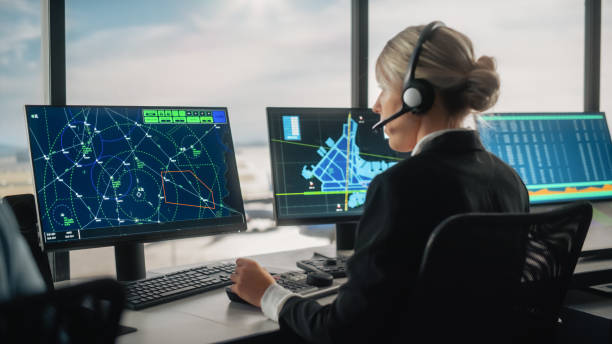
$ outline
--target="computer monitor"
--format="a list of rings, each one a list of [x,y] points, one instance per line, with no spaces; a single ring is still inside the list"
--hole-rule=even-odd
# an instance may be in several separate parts
[[[46,250],[62,250],[140,242],[147,242],[246,230],[245,216],[239,182],[227,109],[218,107],[132,106],[62,106],[26,105],[26,116],[34,179],[36,200],[43,245]]]
[[[484,146],[515,169],[521,177],[528,190],[531,204],[535,206],[535,211],[550,208],[545,205],[582,200],[594,201],[594,216],[587,238],[583,246],[583,251],[592,251],[612,248],[612,180],[612,142],[604,113],[493,113],[480,116],[477,125]]]
[[[495,113],[480,116],[478,126],[483,145],[514,168],[519,174],[527,186],[531,204],[537,204],[583,200],[612,199],[612,144],[604,113]]]
[[[382,131],[374,132],[370,128],[380,117],[369,109],[345,108],[279,108],[269,107],[267,113],[274,194],[274,213],[278,225],[357,222],[362,214],[367,188],[373,177],[407,157],[390,149]]]

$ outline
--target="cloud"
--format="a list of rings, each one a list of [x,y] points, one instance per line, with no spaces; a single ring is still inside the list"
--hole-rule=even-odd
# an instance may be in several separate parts
[[[9,24],[5,23],[0,26],[0,56],[14,51],[22,51],[24,44],[35,40],[39,42],[41,35],[41,29],[40,25],[35,25],[28,21],[20,21],[20,22]],[[21,54],[15,54],[21,57]]]
[[[582,111],[584,28],[584,4],[572,1],[540,1],[536,2],[524,0],[510,1],[464,1],[459,4],[455,1],[418,1],[409,3],[397,0],[383,0],[370,3],[370,12],[370,105],[374,102],[378,91],[374,77],[374,62],[387,40],[407,26],[427,23],[433,20],[442,20],[448,25],[464,33],[472,39],[477,57],[483,54],[495,56],[502,82],[501,96],[495,110],[500,111]]]
[[[0,128],[2,128],[0,138],[0,144],[8,144],[14,146],[25,146],[27,141],[26,134],[24,104],[38,104],[42,102],[41,80],[40,73],[30,73],[32,74],[10,77],[0,76],[0,106],[2,110],[0,117]]]
[[[4,57],[8,54],[16,55],[18,59],[22,57],[25,44],[33,41],[40,40],[41,35],[40,12],[40,8],[36,6],[36,1],[17,0],[13,1],[5,0],[0,0],[0,57]]]
[[[40,1],[34,0],[0,0],[0,8],[3,13],[8,13],[22,15],[40,15]]]
[[[350,54],[349,9],[347,4],[326,7],[319,12],[299,11],[283,2],[249,2],[242,5],[232,2],[218,9],[218,13],[192,11],[186,22],[109,29],[92,34],[67,44],[68,54],[67,84],[69,104],[172,105],[229,106],[234,140],[238,143],[266,141],[265,106],[348,106],[350,102]]]
[[[0,126],[3,130],[0,136],[0,143],[14,145],[25,146],[26,136],[23,105],[27,103],[42,103],[42,85],[40,47],[41,28],[40,23],[40,6],[38,1],[28,1],[18,0],[14,1],[0,0],[0,107],[1,111]]]
[[[157,13],[151,24],[120,19],[121,26],[87,26],[98,13],[91,11],[68,12],[67,22],[78,22],[78,32],[69,32],[67,46],[68,102],[75,104],[192,105],[229,106],[235,140],[239,143],[266,140],[265,106],[350,106],[350,1],[317,1],[239,0],[200,3],[194,2],[194,8],[174,15],[169,19]],[[373,73],[374,61],[387,39],[407,26],[439,19],[472,37],[477,53],[497,57],[502,83],[502,93],[496,111],[580,111],[582,107],[583,31],[583,4],[568,0],[527,1],[429,1],[378,0],[370,2],[370,59],[369,100],[372,105],[378,93]],[[0,1],[0,25],[0,104],[3,114],[0,124],[11,133],[0,138],[0,142],[6,142],[8,136],[17,137],[13,142],[25,143],[25,137],[19,138],[24,129],[21,124],[23,102],[42,102],[40,55],[40,4],[36,1]],[[602,87],[602,110],[606,107],[611,69],[608,57],[612,35],[611,6],[603,6]]]

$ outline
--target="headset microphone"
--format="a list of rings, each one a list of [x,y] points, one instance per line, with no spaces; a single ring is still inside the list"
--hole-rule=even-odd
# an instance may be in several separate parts
[[[389,122],[393,120],[410,110],[403,106],[402,109],[389,117],[387,119],[381,120],[376,123],[372,126],[372,131],[376,131],[385,125]]]
[[[434,101],[435,93],[432,85],[426,79],[415,79],[414,75],[420,53],[425,42],[435,30],[441,27],[445,27],[445,24],[439,21],[435,21],[425,26],[420,34],[413,51],[409,62],[407,74],[404,79],[402,95],[402,108],[396,113],[387,118],[376,123],[371,130],[376,130],[407,112],[411,112],[416,115],[423,115],[430,109]]]

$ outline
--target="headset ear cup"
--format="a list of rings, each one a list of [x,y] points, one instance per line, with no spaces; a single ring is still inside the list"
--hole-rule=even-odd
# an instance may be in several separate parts
[[[418,88],[413,87],[409,87],[404,90],[402,97],[402,99],[406,108],[412,109],[419,106],[422,102],[422,97],[420,92]]]
[[[421,115],[425,113],[430,109],[432,105],[434,100],[435,94],[433,87],[431,83],[424,79],[415,79],[410,82],[404,94],[405,96],[407,91],[411,89],[416,89],[420,95],[421,99],[420,104],[416,105],[410,107],[413,114]]]

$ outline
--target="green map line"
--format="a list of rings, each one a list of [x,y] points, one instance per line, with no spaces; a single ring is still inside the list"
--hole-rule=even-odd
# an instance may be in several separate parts
[[[121,152],[124,153],[130,153],[127,158],[129,158],[137,152],[141,154],[147,154],[144,152],[137,149],[140,145],[145,143],[146,136],[134,145],[133,143],[128,143],[131,149]],[[106,215],[103,209],[102,210],[100,206],[97,210],[95,215],[93,211],[88,205],[87,207],[89,212],[94,218],[89,223],[83,226],[79,223],[79,227],[86,227],[96,219],[107,219]],[[131,126],[131,123],[120,123],[114,119],[114,124],[106,128],[99,130],[102,132],[110,128],[117,128],[125,137],[125,133],[122,129],[123,126]],[[149,127],[148,130],[141,128],[139,129],[145,134],[149,134],[150,131],[156,132],[161,135],[167,137],[176,147],[177,144],[172,138],[154,129]],[[105,109],[108,114],[115,114],[125,119],[129,119],[122,114],[111,109]],[[75,212],[74,205],[75,198],[70,198],[65,201],[72,205],[72,211]],[[67,169],[59,176],[63,176],[65,174],[70,173],[70,177],[72,181],[73,170]],[[69,119],[72,120],[79,115],[85,115],[85,111],[79,110],[78,114]],[[113,190],[120,186],[120,182],[112,182]],[[94,200],[98,198],[80,197],[80,202],[84,203],[85,199],[92,199]],[[186,152],[179,152],[172,158],[175,158],[181,154],[183,154]],[[131,219],[127,218],[121,220],[125,221],[134,221]],[[164,164],[155,157],[152,157],[156,160],[162,165]],[[129,217],[129,215],[125,213],[124,209],[120,209],[122,213],[123,213]],[[143,164],[142,167],[146,167],[148,170],[152,168]],[[102,217],[98,217],[100,209],[102,212]],[[57,151],[52,151],[55,153],[61,153],[61,149]],[[54,142],[55,143],[59,138],[59,133]],[[158,212],[158,216],[162,216],[164,215]],[[55,178],[52,183],[55,187]],[[205,135],[209,133],[212,129],[205,133]],[[78,144],[73,146],[74,148],[79,146]],[[116,220],[112,217],[108,219]],[[203,138],[198,138],[198,141],[202,139]],[[195,134],[191,130],[190,133]],[[138,219],[141,221],[146,219]],[[211,165],[214,167],[214,164],[208,164]],[[107,188],[112,184],[107,185]],[[75,134],[77,137],[78,135],[76,132]],[[170,156],[167,153],[166,156]],[[70,188],[67,184],[66,186]],[[87,122],[87,119],[84,120]],[[95,127],[97,127],[97,123],[96,125]],[[148,172],[142,171],[146,173]],[[58,174],[54,172],[56,175]],[[83,138],[80,139],[83,140]],[[77,220],[78,222],[78,217]]]
[[[570,199],[575,197],[583,199],[583,198],[604,197],[608,197],[612,196],[612,192],[608,191],[600,192],[593,192],[573,193],[563,194],[541,195],[529,195],[530,200],[540,201],[553,200],[559,200]]]
[[[173,138],[171,134],[175,133],[180,127],[176,126],[171,130],[166,133],[162,133],[162,131],[155,129],[151,126],[144,126],[149,129],[146,132],[140,125],[140,130],[146,134],[150,131],[156,132],[162,136],[166,137],[175,147],[181,147]],[[191,128],[186,129],[197,139],[194,144],[202,143],[200,141],[214,129],[211,126],[204,134],[200,136],[193,132]],[[215,181],[214,185],[216,185],[219,193],[221,193],[221,186],[218,179],[218,174],[215,167],[215,164],[210,164],[215,172]],[[176,154],[171,156],[168,154],[162,151],[170,160],[175,159],[181,155],[185,155],[188,150],[182,151],[178,150]],[[111,112],[129,121],[129,118],[118,112],[111,109],[106,109],[107,112]],[[210,162],[212,161],[208,152],[205,147],[202,147]],[[178,213],[178,207],[174,210],[173,219]],[[125,124],[119,125],[115,120],[115,125],[121,132],[120,126]],[[170,162],[165,166],[166,170],[170,168]],[[178,198],[178,188],[175,192]],[[144,138],[137,145],[138,147]],[[134,153],[132,152],[128,157],[128,158]],[[145,166],[150,169],[152,167]],[[196,194],[190,192],[192,195]],[[158,143],[158,147],[161,148]],[[196,192],[198,191],[194,190],[192,191]],[[212,211],[209,208],[208,211]]]
[[[302,195],[315,195],[336,194],[344,194],[347,192],[345,191],[309,191],[311,192],[306,191],[308,192],[287,193],[277,193],[274,195],[279,196],[283,196]],[[368,191],[365,189],[363,190],[349,190],[348,193],[363,193]]]
[[[490,115],[484,115],[479,118],[485,121],[501,121],[524,120],[579,120],[602,119],[604,115],[512,115],[508,116]]]
[[[92,119],[92,111],[82,108],[77,111],[74,108],[70,109],[66,107],[63,111],[63,115],[66,120],[67,126],[72,125],[74,121],[83,121],[83,125],[75,124],[74,128],[65,128],[66,132],[70,132],[74,137],[74,143],[68,147],[65,146],[60,149],[51,149],[58,146],[63,130],[57,133],[54,140],[50,133],[47,109],[43,109],[45,115],[43,123],[47,139],[47,143],[50,153],[44,154],[45,151],[40,144],[44,142],[42,134],[40,137],[32,136],[33,140],[41,151],[42,156],[33,160],[45,167],[42,179],[45,185],[45,187],[37,192],[42,192],[45,204],[48,204],[52,195],[51,191],[48,193],[43,190],[52,184],[55,192],[55,199],[51,207],[46,207],[45,211],[47,219],[52,217],[51,211],[59,204],[66,207],[65,212],[75,214],[82,211],[85,217],[82,221],[87,221],[87,217],[91,217],[90,221],[84,225],[79,221],[79,217],[68,215],[57,221],[50,221],[50,225],[53,231],[64,229],[58,227],[66,227],[78,225],[77,227],[83,229],[93,222],[107,221],[122,221],[140,223],[151,219],[151,223],[159,223],[160,217],[164,219],[164,223],[168,221],[165,215],[159,212],[159,203],[156,210],[159,221],[154,221],[152,216],[145,218],[137,219],[130,218],[131,215],[126,213],[124,209],[117,204],[116,212],[118,217],[120,211],[124,216],[115,218],[113,209],[107,211],[103,208],[96,205],[89,206],[90,201],[100,201],[103,196],[84,197],[73,189],[75,177],[81,177],[81,166],[78,166],[82,159],[78,159],[74,166],[70,165],[62,171],[56,167],[54,157],[59,156],[59,160],[66,150],[71,151],[76,150],[79,156],[83,152],[88,155],[92,153],[97,150],[91,143],[91,137],[106,131],[107,129],[118,130],[127,140],[130,135],[126,136],[127,130],[133,126],[132,122],[139,128],[136,132],[145,136],[139,140],[126,142],[129,148],[121,153],[127,153],[126,161],[131,160],[132,155],[136,161],[136,166],[144,176],[150,175],[151,166],[139,161],[135,154],[143,155],[147,153],[140,151],[139,146],[146,144],[150,134],[158,133],[161,137],[166,137],[176,148],[177,144],[174,137],[169,137],[167,132],[162,133],[147,126],[141,125],[136,121],[130,121],[130,119],[121,113],[110,109],[102,109],[102,111],[109,115],[117,115],[120,117],[112,118],[112,123],[107,126],[102,124],[100,132],[96,128],[99,126],[97,114],[100,109],[96,109],[95,125],[87,119]],[[182,162],[184,159],[179,160],[178,157],[182,155],[185,156],[189,150],[185,151],[180,150],[176,152],[176,155],[170,156],[174,152],[173,148],[166,151],[163,150],[159,155],[169,157],[169,160],[175,159]],[[112,191],[117,198],[117,189],[123,186],[121,180],[115,180],[107,184],[106,190]],[[119,169],[106,171],[106,165],[101,164],[102,171],[97,179],[99,184],[100,178],[104,179],[104,174],[112,176],[118,173]],[[61,194],[68,196],[64,199],[58,197],[58,186],[66,187],[69,191]],[[203,138],[189,127],[188,130],[198,142],[202,142]],[[205,152],[201,149],[197,151],[193,148],[194,158],[201,157]],[[218,185],[218,175],[215,164],[212,163],[208,164],[198,164],[202,166],[207,165],[212,166],[215,171],[215,177]],[[152,176],[153,185],[153,189],[159,184],[157,176]],[[171,164],[166,162],[162,163],[157,157],[150,156],[154,159],[153,164],[157,162],[162,165],[166,163]],[[239,213],[235,208],[219,206],[230,211],[231,212]],[[191,153],[186,159],[188,164],[192,162],[191,157]],[[210,128],[204,135],[209,134],[214,129]],[[93,124],[94,134],[88,125]],[[155,211],[155,205],[148,203]],[[129,120],[125,124],[121,119]],[[83,142],[87,142],[87,146],[83,146]],[[48,179],[52,181],[47,185]],[[170,216],[176,215],[176,210],[174,214],[170,214]],[[206,155],[211,158],[206,150]],[[79,207],[78,212],[74,207]],[[138,174],[136,174],[137,181],[138,183]],[[84,208],[80,209],[81,204]],[[171,132],[175,132],[176,128]],[[157,147],[161,147],[158,143]]]
[[[322,146],[307,144],[301,143],[288,141],[276,139],[271,139],[271,141],[275,142],[292,144],[297,145],[316,148],[320,148]],[[389,159],[399,161],[404,160],[401,158],[394,157],[368,153],[366,153],[360,152],[360,155],[370,156],[375,157]]]
[[[529,189],[535,189],[554,188],[577,187],[598,186],[602,186],[606,184],[612,184],[612,180],[605,180],[607,181],[587,182],[564,183],[550,184],[546,184],[530,185],[526,187]]]

